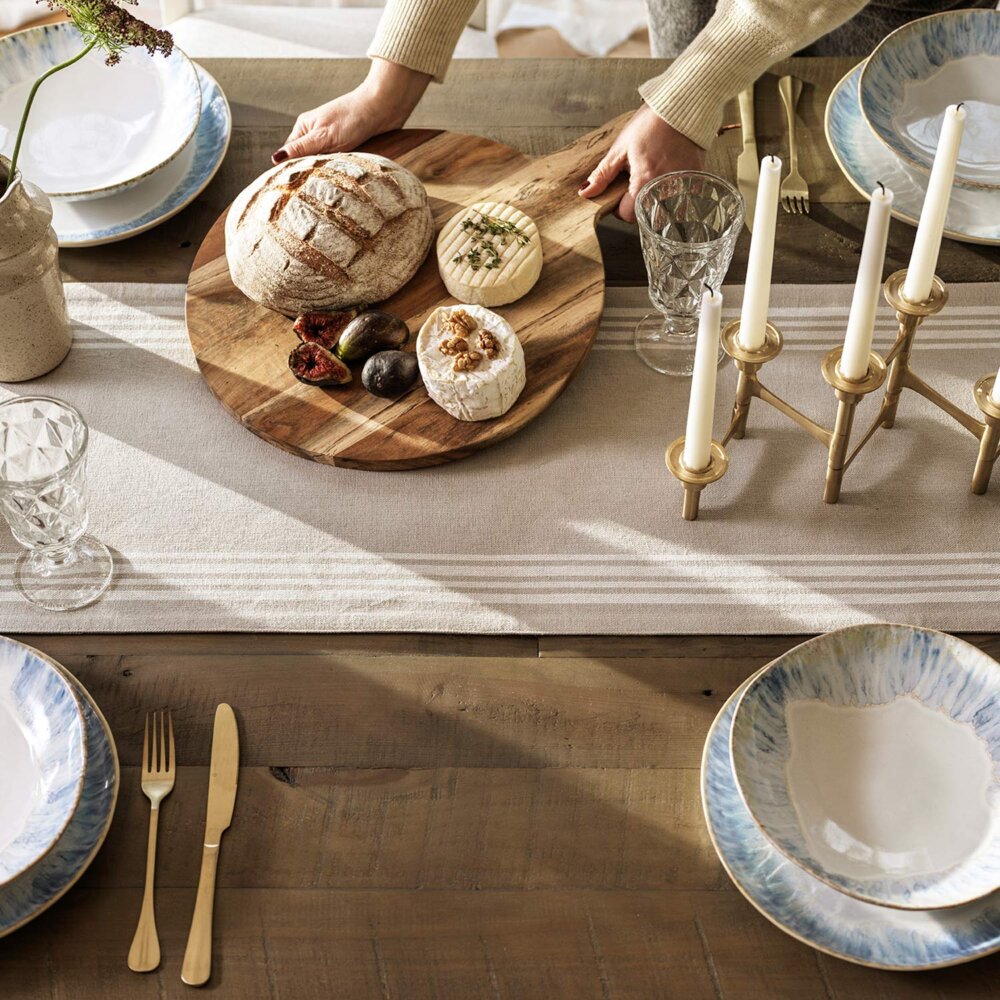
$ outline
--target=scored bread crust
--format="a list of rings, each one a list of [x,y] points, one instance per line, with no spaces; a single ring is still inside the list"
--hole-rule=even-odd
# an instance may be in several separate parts
[[[287,315],[376,303],[391,296],[410,280],[426,256],[434,236],[434,224],[424,187],[414,173],[384,157],[365,153],[341,153],[305,157],[283,163],[260,176],[238,196],[231,207],[225,225],[227,259],[234,284],[253,301]]]

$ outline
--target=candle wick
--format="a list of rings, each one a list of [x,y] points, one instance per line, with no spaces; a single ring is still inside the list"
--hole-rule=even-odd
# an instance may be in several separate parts
[[[964,100],[963,102],[959,102],[956,106],[956,111],[960,110],[963,106],[964,104]]]
[[[714,290],[711,285],[706,282],[704,287],[708,289],[710,296],[714,298],[715,294],[716,294]]]
[[[882,192],[883,196],[884,195],[886,190],[885,187],[884,183],[880,180],[878,180],[877,183],[880,188],[881,188]]]

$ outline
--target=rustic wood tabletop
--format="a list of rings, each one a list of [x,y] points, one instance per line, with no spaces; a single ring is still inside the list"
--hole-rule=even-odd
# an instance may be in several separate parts
[[[578,637],[390,635],[170,635],[21,636],[74,670],[101,706],[116,737],[124,775],[117,813],[105,847],[79,884],[48,912],[0,943],[0,996],[108,1000],[183,996],[180,971],[198,876],[214,708],[222,700],[233,705],[240,723],[243,763],[233,825],[223,841],[216,908],[214,976],[206,989],[226,998],[604,998],[890,998],[1000,995],[1000,957],[921,975],[879,972],[822,955],[773,928],[731,885],[714,854],[701,816],[699,760],[707,728],[725,699],[751,672],[800,640],[796,637]],[[183,282],[201,238],[238,190],[262,170],[299,111],[345,89],[362,77],[363,61],[207,60],[233,105],[236,127],[226,164],[201,199],[171,222],[123,244],[62,254],[68,279]],[[635,85],[662,65],[648,60],[458,61],[443,86],[433,87],[411,124],[486,135],[531,153],[550,151],[636,104]],[[823,137],[822,113],[829,90],[850,66],[847,60],[793,60],[757,85],[760,151],[784,149],[776,77],[787,68],[804,79],[802,171],[812,183],[813,213],[782,220],[774,277],[779,282],[851,282],[857,263],[866,206],[833,165]],[[175,790],[162,806],[156,905],[164,961],[157,972],[136,976],[124,964],[141,903],[148,807],[138,787],[144,713],[167,705],[173,709],[179,763]],[[611,221],[600,227],[609,281],[622,284],[646,283],[637,239],[631,228]],[[998,280],[998,250],[945,241],[939,272],[948,281]],[[738,139],[721,138],[709,168],[733,177]],[[913,230],[893,224],[888,267],[905,265]],[[742,280],[748,241],[743,235],[730,280]],[[1000,635],[968,636],[996,657]]]

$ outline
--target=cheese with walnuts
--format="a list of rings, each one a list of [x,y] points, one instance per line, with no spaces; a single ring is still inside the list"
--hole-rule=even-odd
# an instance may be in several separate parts
[[[513,329],[502,317],[478,304],[437,308],[423,325],[417,336],[416,353],[423,382],[430,397],[456,419],[467,421],[485,420],[501,416],[513,406],[526,384],[525,358],[522,346]]]
[[[492,306],[513,302],[528,293],[537,281],[542,267],[542,251],[538,228],[531,218],[512,205],[495,202],[479,202],[459,212],[444,225],[437,239],[437,253],[440,273],[449,293],[461,302]]]

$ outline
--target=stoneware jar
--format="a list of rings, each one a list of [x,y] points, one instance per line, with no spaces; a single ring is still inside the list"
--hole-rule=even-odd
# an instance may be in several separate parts
[[[42,190],[23,180],[19,172],[0,199],[0,382],[18,382],[38,377],[55,368],[68,354],[72,338],[58,262],[58,242],[51,224],[52,210],[50,201]],[[0,176],[6,177],[10,166],[9,159],[0,157]]]

